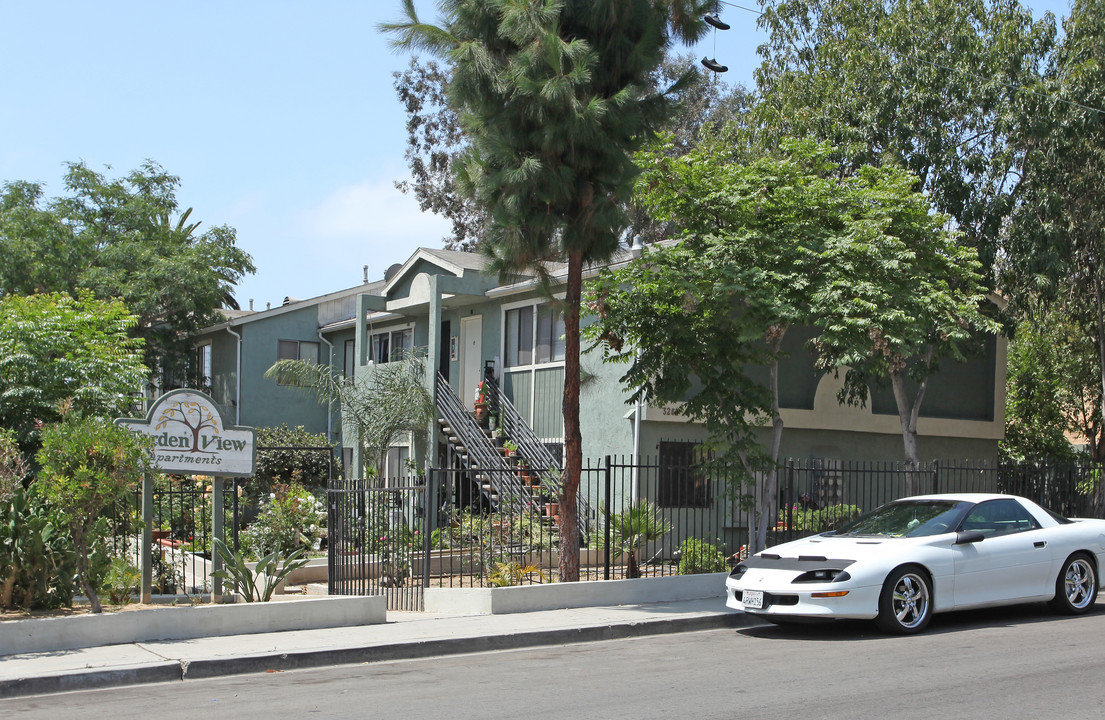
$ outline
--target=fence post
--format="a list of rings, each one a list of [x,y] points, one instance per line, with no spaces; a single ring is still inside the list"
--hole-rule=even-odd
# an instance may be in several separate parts
[[[939,472],[940,463],[938,459],[934,459],[932,463],[933,471],[933,494],[937,494],[940,493]]]
[[[607,455],[605,459],[604,478],[604,501],[602,509],[604,530],[604,580],[609,580],[611,576],[611,532],[610,519],[612,486],[612,463],[611,456]]]
[[[148,472],[143,477],[141,509],[143,523],[140,535],[140,542],[141,552],[140,557],[141,579],[141,602],[145,604],[152,603],[152,570],[154,549],[153,544],[152,529],[154,513],[154,482],[152,474]]]
[[[794,465],[792,459],[788,459],[786,466],[786,527],[785,531],[787,541],[793,539],[794,535],[794,505],[796,501],[794,482]]]
[[[423,589],[428,588],[430,581],[430,566],[432,547],[432,534],[438,523],[435,482],[435,474],[433,468],[427,468],[425,482],[423,489],[425,495],[423,503],[424,510],[423,515],[423,542],[422,585]]]

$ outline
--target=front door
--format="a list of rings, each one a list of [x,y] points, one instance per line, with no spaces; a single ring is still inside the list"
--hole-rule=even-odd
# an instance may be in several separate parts
[[[482,336],[482,316],[463,317],[461,324],[460,385],[457,389],[457,393],[463,405],[467,408],[471,409],[475,394],[476,387],[481,380],[483,375]]]

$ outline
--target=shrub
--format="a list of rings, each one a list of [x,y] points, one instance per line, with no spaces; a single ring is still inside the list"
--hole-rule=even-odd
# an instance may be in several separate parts
[[[536,575],[542,583],[548,579],[538,565],[534,564],[523,565],[516,561],[494,561],[487,575],[487,583],[494,587],[509,587],[521,585],[526,579]]]
[[[270,493],[276,485],[299,484],[309,488],[326,487],[329,479],[332,444],[323,433],[313,434],[301,426],[290,428],[286,425],[258,429],[256,441],[259,448],[267,448],[257,453],[255,473],[249,489],[256,488],[260,495],[259,499]],[[335,466],[335,472],[340,474],[341,466]]]
[[[133,594],[139,592],[141,580],[141,571],[125,558],[115,557],[111,561],[104,576],[99,584],[99,591],[107,596],[112,605],[124,605],[130,602]]]
[[[94,553],[110,526],[100,515],[135,489],[151,466],[150,440],[105,420],[90,418],[67,419],[43,431],[41,448],[37,456],[41,469],[35,485],[49,504],[61,512],[64,517],[77,554],[77,577],[95,613],[101,612],[101,608],[96,588]]]
[[[256,560],[273,551],[284,558],[301,549],[308,553],[319,548],[323,529],[326,521],[324,505],[304,487],[295,483],[288,485],[277,485],[266,499],[262,499],[257,520],[238,536],[243,554]]]
[[[716,545],[707,541],[692,537],[688,537],[682,542],[679,549],[678,574],[685,575],[721,572],[729,569],[724,552]]]
[[[22,487],[22,482],[29,473],[28,463],[19,447],[14,433],[9,430],[0,430],[0,503],[7,502],[18,488]]]
[[[795,503],[791,508],[791,529],[796,531],[820,533],[838,528],[860,515],[862,511],[857,506],[844,504],[832,505],[817,509],[807,508]],[[787,511],[785,507],[779,510],[779,523],[787,523]]]
[[[65,521],[56,510],[49,508],[37,493],[17,488],[7,500],[0,502],[0,608],[49,609],[71,606],[76,584],[77,553],[65,528]]]

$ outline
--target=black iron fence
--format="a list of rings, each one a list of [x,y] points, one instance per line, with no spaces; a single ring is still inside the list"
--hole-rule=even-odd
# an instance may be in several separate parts
[[[584,466],[579,489],[581,501],[575,509],[560,506],[557,495],[538,485],[540,476],[492,477],[487,470],[433,469],[423,478],[390,481],[379,487],[361,480],[335,480],[329,489],[330,594],[386,594],[391,609],[421,609],[423,587],[485,587],[558,581],[561,512],[577,512],[580,531],[580,579],[599,580],[719,571],[746,545],[753,512],[735,475],[681,458],[630,459],[609,457]],[[909,494],[944,492],[995,492],[1023,495],[1065,515],[1105,517],[1105,501],[1099,488],[1102,469],[1094,466],[953,464],[933,462],[915,468],[893,463],[856,463],[825,461],[788,461],[779,471],[779,492],[770,517],[769,545],[834,528],[860,513]],[[483,491],[486,487],[500,488],[493,495]]]
[[[429,545],[426,517],[426,485],[415,478],[397,478],[378,485],[372,480],[334,478],[328,490],[328,592],[333,595],[384,595],[388,597],[388,608],[395,610],[420,610],[422,606],[422,589],[427,581]]]
[[[769,538],[771,544],[834,528],[862,512],[866,512],[894,499],[911,495],[956,492],[1002,493],[1023,496],[1063,515],[1074,517],[1105,517],[1105,495],[1100,487],[1102,466],[1055,463],[1032,463],[1008,464],[928,462],[912,468],[903,463],[864,463],[833,460],[789,460],[780,472],[780,512]]]
[[[212,550],[213,505],[209,477],[168,476],[157,480],[153,494],[152,547],[149,551],[153,560],[153,595],[197,595],[209,592]],[[110,538],[115,556],[124,558],[135,567],[141,567],[142,491],[136,491],[117,507],[108,520],[111,526]],[[241,516],[238,500],[243,481],[228,483],[222,510],[228,543],[237,548],[237,533],[241,526]]]

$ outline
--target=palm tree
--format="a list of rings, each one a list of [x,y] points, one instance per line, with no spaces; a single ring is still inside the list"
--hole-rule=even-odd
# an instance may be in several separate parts
[[[399,360],[377,366],[367,381],[350,383],[343,373],[331,367],[301,360],[280,360],[266,371],[265,376],[314,394],[324,405],[336,399],[370,466],[382,472],[389,447],[409,436],[418,439],[425,437],[427,427],[435,415],[434,402],[424,384],[424,358],[412,351]]]
[[[610,519],[613,545],[627,557],[626,578],[639,578],[640,574],[637,554],[646,543],[654,541],[666,534],[672,529],[672,524],[662,517],[657,506],[645,499],[641,499]]]
[[[638,171],[630,156],[674,110],[669,95],[650,91],[649,79],[675,38],[691,43],[707,30],[701,16],[718,8],[716,0],[442,0],[439,5],[446,15],[441,27],[420,22],[412,0],[402,0],[407,21],[380,27],[395,36],[395,48],[427,50],[449,61],[453,73],[447,95],[470,142],[458,169],[458,182],[463,191],[488,210],[491,221],[481,244],[502,276],[522,270],[534,270],[547,290],[550,284],[547,262],[567,263],[563,307],[565,326],[565,382],[563,403],[565,463],[560,499],[564,507],[576,509],[582,458],[579,415],[580,347],[579,326],[583,266],[612,256],[628,223],[624,208]],[[561,544],[559,581],[579,580],[579,529],[576,511],[559,515]],[[669,91],[679,90],[698,76],[693,67]]]

